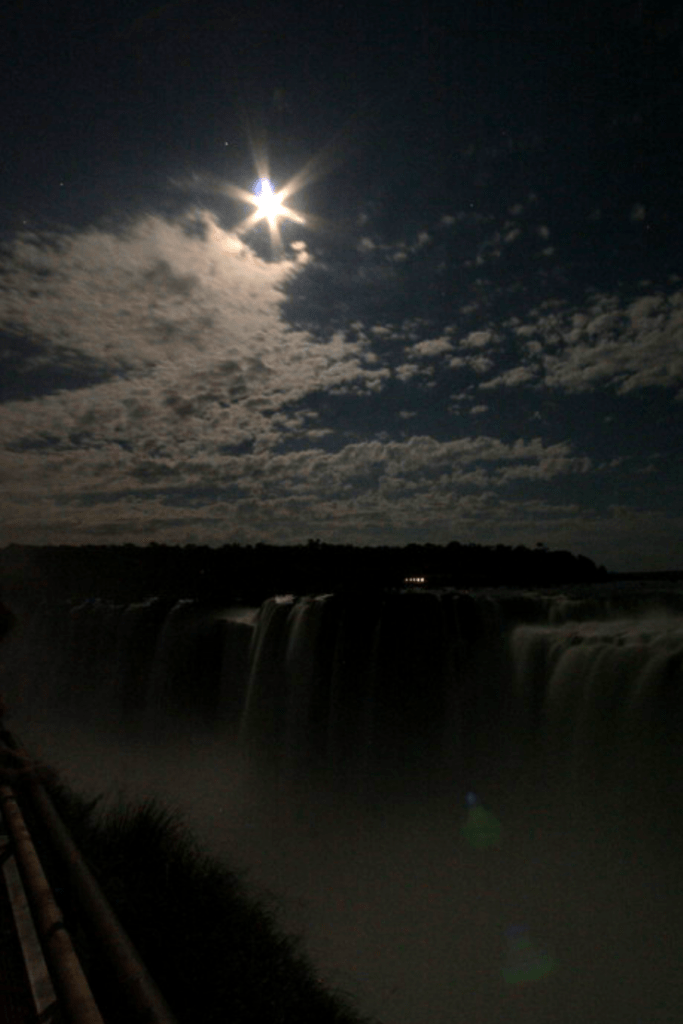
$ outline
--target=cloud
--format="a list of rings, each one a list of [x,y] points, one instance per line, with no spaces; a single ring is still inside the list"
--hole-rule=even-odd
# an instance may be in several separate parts
[[[397,379],[404,383],[420,373],[420,367],[414,363],[403,363],[394,368],[394,373]]]
[[[539,438],[507,444],[487,436],[441,442],[427,435],[400,441],[366,441],[331,451],[316,449],[278,454],[262,452],[240,455],[180,452],[163,457],[120,449],[25,454],[4,465],[12,483],[5,515],[5,541],[14,539],[14,530],[26,538],[26,506],[40,510],[32,530],[34,542],[48,542],[61,529],[76,542],[91,539],[118,522],[117,537],[134,539],[142,529],[165,522],[169,536],[185,536],[202,521],[217,540],[229,528],[253,539],[261,529],[285,537],[295,521],[303,525],[306,515],[328,530],[352,518],[370,528],[373,515],[387,517],[403,530],[414,529],[418,517],[426,527],[447,508],[457,509],[467,493],[506,484],[520,479],[549,480],[559,475],[587,472],[587,459],[575,456],[567,444],[545,446]]]
[[[602,456],[594,464],[582,448],[580,429],[572,439],[493,437],[511,403],[487,403],[486,389],[526,387],[534,402],[542,385],[567,394],[607,388],[619,396],[644,386],[681,386],[683,298],[680,281],[669,281],[669,295],[646,283],[632,299],[594,292],[582,303],[525,304],[525,292],[482,276],[459,290],[468,253],[476,255],[481,238],[468,239],[464,217],[415,235],[411,243],[367,245],[362,257],[350,251],[311,255],[302,241],[279,263],[264,261],[205,210],[188,219],[146,216],[120,227],[19,236],[0,253],[0,327],[12,335],[3,369],[17,357],[15,398],[0,406],[0,483],[3,488],[4,541],[71,542],[153,539],[167,543],[297,542],[315,534],[328,540],[393,543],[454,537],[484,543],[535,542],[535,515],[548,543],[564,535],[570,548],[571,484],[578,476],[599,504],[600,478],[620,471]],[[457,289],[434,304],[446,235],[462,255]],[[509,253],[544,235],[535,218]],[[476,434],[475,423],[487,436],[453,437],[458,430]],[[603,511],[590,512],[602,537]],[[518,422],[530,425],[534,410],[525,408]],[[507,222],[495,245],[518,228]],[[68,366],[79,372],[51,377]],[[40,372],[43,387],[30,391]]]
[[[532,368],[523,366],[518,366],[504,372],[498,376],[490,380],[481,383],[479,386],[480,390],[492,389],[500,387],[514,387],[534,380],[536,374]]]
[[[493,343],[497,340],[494,332],[490,330],[477,330],[471,332],[463,338],[459,339],[458,344],[460,348],[483,348]]]
[[[116,230],[99,227],[59,235],[23,234],[4,250],[1,261],[0,322],[16,336],[40,341],[44,363],[59,369],[68,358],[86,359],[95,371],[93,383],[3,403],[0,421],[0,469],[6,501],[6,539],[91,539],[107,535],[134,538],[149,528],[184,539],[186,530],[219,529],[207,508],[221,509],[221,535],[245,536],[259,524],[270,532],[276,519],[291,524],[305,519],[303,510],[334,508],[341,519],[371,508],[405,525],[428,516],[425,507],[453,503],[453,489],[505,485],[508,478],[538,479],[582,470],[568,449],[546,449],[538,440],[510,446],[491,438],[439,441],[427,436],[400,441],[385,439],[351,444],[318,411],[315,400],[354,401],[381,391],[392,377],[391,365],[381,356],[381,347],[407,341],[411,360],[394,367],[393,376],[402,382],[434,372],[424,361],[453,350],[452,331],[425,338],[428,323],[417,315],[395,326],[354,321],[323,339],[293,328],[282,318],[283,287],[297,278],[309,256],[301,244],[284,263],[265,263],[207,213],[200,213],[191,232],[185,222],[147,216]],[[464,340],[473,368],[492,335],[483,331]],[[31,368],[26,359],[22,367],[29,383]]]
[[[117,232],[96,228],[60,236],[21,235],[1,260],[0,324],[17,335],[39,340],[44,349],[43,361],[59,368],[69,356],[87,358],[105,383],[4,405],[0,434],[5,443],[35,443],[48,436],[63,448],[106,445],[124,438],[134,446],[153,433],[160,447],[176,450],[191,429],[197,444],[239,442],[248,436],[266,447],[279,441],[269,421],[276,410],[318,390],[345,392],[376,388],[389,371],[370,365],[374,358],[368,340],[338,332],[323,343],[304,331],[293,330],[281,317],[282,288],[303,266],[301,246],[290,261],[269,264],[252,253],[234,234],[222,230],[212,216],[202,213],[203,235],[188,234],[184,224],[149,216]]]
[[[148,215],[119,233],[94,228],[67,236],[20,235],[2,261],[4,278],[0,301],[0,320],[31,336],[89,356],[111,370],[137,370],[180,359],[187,363],[258,352],[263,357],[277,353],[280,345],[277,311],[281,284],[298,269],[297,258],[282,264],[269,264],[258,258],[233,234],[223,231],[209,214],[202,215],[204,236],[188,235],[181,224]]]
[[[409,349],[410,354],[420,357],[428,357],[442,354],[449,351],[452,351],[453,347],[452,341],[446,337],[425,340],[412,345]]]
[[[683,350],[680,340],[683,335],[683,291],[677,290],[667,295],[659,292],[624,301],[612,295],[593,295],[583,307],[548,302],[526,318],[509,321],[508,325],[520,342],[521,363],[480,384],[480,388],[514,387],[525,384],[540,384],[569,393],[579,393],[609,387],[618,395],[625,395],[641,389],[653,387],[678,389],[678,396],[683,395]]]

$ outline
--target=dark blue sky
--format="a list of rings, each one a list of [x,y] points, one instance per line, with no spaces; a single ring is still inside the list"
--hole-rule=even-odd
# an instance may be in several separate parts
[[[0,164],[0,434],[3,486],[0,543],[194,542],[411,542],[544,543],[587,555],[615,570],[683,568],[683,273],[680,238],[683,180],[683,14],[676,4],[642,2],[562,7],[472,3],[243,5],[203,2],[78,4],[15,3],[0,25],[3,160]],[[234,190],[250,190],[266,165],[277,190],[296,180],[286,203],[301,216],[278,221],[279,245],[263,220],[250,230],[243,225],[254,207]]]

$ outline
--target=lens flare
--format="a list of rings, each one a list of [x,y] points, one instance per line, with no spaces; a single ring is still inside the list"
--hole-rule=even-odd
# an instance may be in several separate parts
[[[275,220],[279,216],[288,216],[288,212],[282,205],[280,197],[274,193],[272,184],[268,178],[260,178],[254,189],[257,209],[263,217],[270,221]]]
[[[255,208],[251,214],[235,227],[235,234],[242,235],[248,233],[262,220],[266,220],[269,226],[272,250],[277,257],[281,254],[282,244],[278,221],[285,219],[301,224],[306,224],[308,220],[296,211],[282,204],[292,190],[286,187],[276,192],[269,177],[261,175],[250,192],[227,183],[220,190],[242,201],[252,204]]]

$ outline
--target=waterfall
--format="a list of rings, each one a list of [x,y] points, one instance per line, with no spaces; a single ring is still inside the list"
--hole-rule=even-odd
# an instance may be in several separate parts
[[[221,607],[192,600],[115,605],[96,599],[74,605],[38,606],[20,618],[0,646],[1,685],[9,704],[28,708],[37,704],[115,726],[128,721],[198,723],[239,737],[242,744],[283,769],[326,771],[337,779],[396,774],[417,779],[518,770],[531,749],[540,754],[545,771],[563,774],[584,788],[617,780],[642,789],[640,776],[657,779],[648,786],[672,787],[682,712],[683,606],[679,592],[626,591],[603,586],[591,594],[428,591],[393,591],[355,596],[273,597],[257,610]]]
[[[677,615],[653,613],[635,618],[516,627],[511,636],[519,703],[526,711],[527,735],[540,741],[545,767],[574,782],[583,791],[603,785],[618,786],[627,791],[646,793],[654,800],[658,789],[670,790],[672,801],[682,777],[683,745],[683,618]]]

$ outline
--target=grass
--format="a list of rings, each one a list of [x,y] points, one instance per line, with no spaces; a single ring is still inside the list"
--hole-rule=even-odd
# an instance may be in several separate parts
[[[299,938],[284,934],[277,924],[275,899],[250,892],[240,876],[202,850],[182,818],[153,799],[136,805],[121,802],[104,813],[98,809],[99,800],[85,800],[54,779],[47,785],[52,799],[113,908],[180,1024],[213,1024],[377,1024],[355,1010],[343,993],[325,987],[304,952]],[[106,969],[88,949],[87,936],[79,931],[77,908],[70,908],[65,896],[64,916],[75,915],[74,935],[95,994],[108,1019],[133,1024],[111,989]]]

